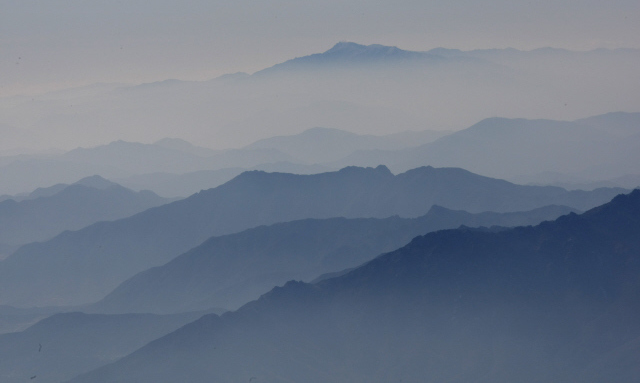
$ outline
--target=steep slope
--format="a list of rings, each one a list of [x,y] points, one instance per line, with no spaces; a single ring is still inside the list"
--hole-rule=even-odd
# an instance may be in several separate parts
[[[580,215],[571,214],[533,227],[522,227],[494,233],[467,229],[439,231],[419,237],[401,249],[383,255],[342,276],[311,285],[293,281],[224,316],[206,316],[150,344],[115,363],[75,379],[72,383],[210,381],[241,382],[245,381],[366,382],[370,381],[535,382],[624,382],[637,380],[640,331],[640,282],[640,191],[635,191]]]
[[[416,169],[394,176],[384,165],[374,169],[350,167],[334,172],[311,175],[298,175],[281,173],[245,172],[224,185],[194,195],[186,199],[152,209],[122,220],[98,223],[76,232],[66,232],[46,242],[25,245],[0,264],[0,303],[16,306],[69,305],[95,302],[133,275],[148,268],[161,265],[212,236],[234,233],[256,226],[307,218],[344,217],[348,218],[371,217],[382,218],[391,216],[416,217],[423,215],[435,204],[449,208],[472,212],[491,211],[522,211],[552,204],[563,205],[583,210],[607,200],[617,193],[617,189],[604,189],[591,192],[567,191],[559,188],[522,186],[473,174],[461,169],[437,169],[430,167]]]
[[[43,320],[21,332],[0,335],[0,380],[4,383],[16,383],[34,380],[41,382],[56,383],[116,360],[153,340],[170,332],[202,316],[206,312],[164,316],[141,314],[115,315],[91,315],[75,312],[54,315]]]
[[[26,198],[19,202],[8,200],[0,202],[0,243],[15,246],[31,242],[46,240],[66,230],[77,230],[99,221],[112,220],[123,218],[172,201],[161,197],[149,191],[135,192],[96,176],[81,180],[71,185],[57,185],[47,188],[37,189]]]
[[[412,219],[394,217],[383,219],[355,219],[335,218],[323,220],[309,219],[259,227],[236,234],[212,238],[163,266],[144,271],[126,281],[102,300],[85,311],[115,313],[146,312],[161,314],[205,309],[211,307],[222,307],[233,310],[265,293],[273,287],[294,279],[308,281],[320,275],[357,266],[384,252],[391,251],[407,244],[412,238],[431,231],[468,226],[513,226],[537,224],[544,220],[552,220],[573,210],[565,207],[551,206],[526,212],[508,213],[482,213],[474,214],[433,206],[426,215]]]

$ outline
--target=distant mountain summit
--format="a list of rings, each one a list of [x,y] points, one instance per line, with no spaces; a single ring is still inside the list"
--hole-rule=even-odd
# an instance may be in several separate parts
[[[116,183],[108,180],[98,175],[91,176],[85,177],[73,184],[76,185],[81,185],[97,189],[103,190],[111,187],[120,186]]]
[[[407,51],[393,46],[386,46],[377,44],[367,45],[363,45],[351,42],[339,42],[330,49],[322,53],[318,53],[292,59],[255,73],[259,75],[281,70],[310,69],[315,67],[331,65],[366,64],[385,64],[425,60],[436,62],[446,60],[444,57],[428,52]]]
[[[388,46],[377,44],[367,45],[363,45],[351,42],[339,42],[326,52],[319,54],[325,57],[331,57],[338,58],[342,60],[347,60],[351,59],[358,60],[387,59],[405,59],[426,58],[424,57],[435,58],[439,56],[424,52],[420,52],[403,50],[394,46]]]

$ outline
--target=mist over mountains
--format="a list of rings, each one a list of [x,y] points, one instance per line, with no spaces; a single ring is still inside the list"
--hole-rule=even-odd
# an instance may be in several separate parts
[[[574,211],[570,208],[553,205],[525,212],[499,213],[488,212],[473,214],[462,211],[455,211],[434,205],[426,215],[411,219],[396,216],[383,219],[354,219],[336,218],[321,220],[308,219],[257,227],[240,233],[210,238],[202,244],[162,266],[143,271],[125,282],[99,302],[84,310],[92,312],[123,313],[139,312],[170,313],[199,310],[216,307],[233,310],[267,292],[271,287],[281,285],[290,280],[311,280],[321,275],[355,267],[382,253],[397,249],[419,235],[433,231],[462,226],[515,226],[535,224]]]
[[[192,172],[205,169],[216,169],[244,167],[252,167],[259,164],[286,161],[290,159],[287,155],[274,150],[267,149],[215,151],[195,146],[183,141],[177,148],[162,142],[154,144],[145,144],[134,142],[119,141],[91,148],[78,148],[60,155],[50,155],[43,158],[6,158],[4,166],[0,167],[0,178],[6,183],[3,189],[8,195],[48,184],[65,183],[83,177],[99,174],[107,178],[120,178],[162,171],[177,174]]]
[[[171,202],[172,200],[160,197],[149,191],[135,192],[97,176],[93,176],[78,181],[72,185],[59,184],[46,188],[39,188],[28,195],[14,199],[8,196],[0,204],[0,244],[7,249],[14,249],[21,245],[32,242],[46,240],[66,230],[77,230],[99,221],[107,221],[127,217],[156,206]]]
[[[176,127],[180,127],[182,139],[218,149],[238,148],[275,135],[289,135],[317,126],[347,130],[362,134],[383,134],[431,129],[462,129],[488,117],[572,120],[619,110],[639,111],[640,76],[635,70],[640,62],[640,50],[604,50],[577,52],[558,49],[461,51],[440,49],[424,52],[410,52],[392,47],[340,43],[325,52],[288,61],[252,75],[226,76],[209,81],[166,81],[135,86],[106,84],[30,97],[13,97],[0,99],[0,124],[17,139],[4,143],[10,148],[35,146],[40,149],[56,147],[68,150],[78,146],[89,147],[117,140],[151,142],[175,135]]]
[[[282,173],[246,172],[221,186],[198,193],[188,198],[142,212],[131,217],[111,222],[101,222],[74,232],[66,232],[46,242],[24,245],[0,264],[0,303],[20,306],[67,305],[87,303],[98,300],[127,278],[150,267],[161,265],[212,236],[234,233],[256,226],[307,218],[323,218],[340,217],[353,218],[372,217],[381,218],[397,215],[409,218],[426,214],[433,204],[453,209],[474,212],[493,211],[498,212],[523,211],[554,204],[584,210],[597,205],[619,193],[623,189],[598,189],[590,192],[565,190],[560,188],[515,185],[505,181],[479,176],[461,169],[422,167],[394,176],[384,165],[376,168],[345,168],[339,171],[312,175],[298,175]]]
[[[589,189],[620,186],[631,189],[640,185],[640,113],[615,112],[572,121],[489,118],[457,132],[421,130],[379,136],[358,134],[331,128],[311,128],[297,134],[260,140],[240,149],[218,151],[197,146],[180,139],[164,139],[152,144],[118,141],[91,148],[78,148],[63,154],[40,156],[16,156],[0,157],[0,192],[16,194],[47,184],[70,183],[82,177],[99,174],[135,190],[149,189],[165,197],[183,197],[223,184],[246,170],[311,174],[335,170],[348,166],[375,166],[384,163],[396,174],[421,166],[461,167],[480,174],[507,179],[521,184],[555,185],[573,189]]]
[[[344,41],[323,52],[285,60],[251,74],[239,72],[204,81],[166,80],[141,84],[102,83],[37,95],[0,98],[0,382],[105,382],[627,382],[639,380],[640,190],[640,163],[640,49],[600,49],[579,52],[556,48],[410,51],[378,44],[365,45]],[[19,56],[10,71],[16,73],[33,58]]]
[[[640,113],[623,113],[619,112],[573,121],[559,121],[492,118],[481,121],[470,127],[418,147],[395,151],[360,151],[336,163],[364,166],[379,162],[385,163],[394,171],[403,171],[421,163],[427,163],[437,166],[451,166],[460,167],[479,173],[501,178],[518,177],[522,181],[528,176],[532,178],[541,173],[552,172],[583,177],[584,179],[603,180],[630,174],[639,174],[640,132]]]
[[[390,149],[406,148],[435,140],[447,133],[436,131],[405,132],[383,136],[359,135],[336,129],[322,128],[311,128],[297,135],[278,137],[258,141],[244,148],[232,150],[214,150],[193,145],[183,140],[166,138],[151,144],[117,141],[91,148],[77,148],[66,153],[43,156],[14,156],[0,157],[0,180],[4,181],[0,189],[9,194],[31,189],[44,184],[60,183],[95,174],[100,174],[136,190],[150,189],[166,197],[188,196],[202,190],[218,186],[247,170],[259,170],[308,174],[337,169],[332,165],[322,165],[318,163],[334,161],[350,154],[357,150]]]
[[[274,149],[286,154],[303,163],[316,164],[331,162],[346,157],[356,151],[363,150],[388,150],[408,148],[431,142],[449,133],[445,131],[434,131],[430,130],[420,131],[409,131],[382,136],[368,135],[360,135],[336,129],[315,127],[296,135],[273,137],[252,143],[246,148],[255,149]]]

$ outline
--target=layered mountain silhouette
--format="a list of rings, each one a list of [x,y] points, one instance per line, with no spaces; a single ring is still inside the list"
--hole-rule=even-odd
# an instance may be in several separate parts
[[[277,172],[301,174],[313,174],[336,170],[331,167],[320,165],[308,165],[292,163],[288,161],[261,164],[248,169],[235,167],[215,170],[204,170],[179,174],[162,172],[138,175],[116,180],[120,183],[135,190],[152,190],[163,196],[168,197],[188,196],[204,190],[219,186],[229,181],[238,175],[246,171],[257,170],[272,172]]]
[[[491,118],[483,120],[472,126],[416,148],[393,151],[363,151],[356,153],[337,163],[337,165],[347,165],[370,166],[379,162],[385,163],[394,171],[403,171],[425,164],[461,167],[477,173],[503,178],[526,175],[533,176],[539,173],[551,171],[579,176],[589,179],[607,179],[640,172],[635,159],[640,150],[640,113],[625,113],[619,112],[573,121],[531,120],[521,119]]]
[[[435,140],[450,133],[446,131],[422,131],[397,133],[383,136],[367,135],[361,135],[337,129],[316,127],[295,135],[273,137],[257,141],[246,148],[274,149],[306,163],[320,163],[331,162],[349,155],[356,151],[377,149],[384,150],[400,149],[418,146]]]
[[[78,312],[53,315],[21,332],[0,335],[0,379],[4,383],[17,383],[33,380],[52,383],[63,381],[117,359],[143,346],[149,342],[178,328],[202,316],[205,312],[165,316],[141,314],[113,315],[89,315]]]
[[[0,190],[5,193],[18,193],[46,184],[68,183],[79,178],[97,174],[110,179],[130,177],[136,175],[160,172],[167,172],[177,174],[199,171],[239,167],[250,168],[260,164],[292,160],[289,156],[273,149],[235,149],[214,151],[192,145],[186,141],[174,139],[165,139],[152,144],[147,144],[119,140],[103,145],[87,148],[78,148],[61,154],[42,157],[8,159],[7,163],[0,167],[0,178],[4,185]]]
[[[179,174],[163,172],[159,172],[136,175],[120,179],[116,179],[121,185],[137,190],[152,190],[161,195],[174,197],[181,196],[186,197],[201,191],[222,185],[247,170],[242,168],[226,168],[217,170],[203,170]]]
[[[71,185],[60,184],[45,188],[39,188],[17,201],[10,199],[0,202],[0,243],[14,248],[25,243],[47,240],[66,230],[77,230],[99,221],[120,219],[172,201],[158,196],[154,193],[149,191],[135,192],[131,190],[97,176],[92,176],[81,180]]]
[[[312,128],[295,135],[273,137],[259,141],[239,149],[215,150],[197,146],[181,139],[165,138],[151,144],[118,140],[105,145],[87,148],[77,148],[65,153],[33,158],[22,156],[0,158],[0,180],[5,184],[0,192],[19,192],[42,184],[64,182],[93,174],[99,174],[136,190],[151,190],[166,197],[184,197],[223,184],[244,171],[251,170],[263,170],[307,174],[338,169],[332,166],[312,165],[317,163],[335,161],[358,150],[375,149],[397,149],[417,146],[445,135],[446,131],[410,131],[386,135],[362,135],[331,128]],[[26,196],[2,195],[0,199],[20,199]]]
[[[0,125],[10,138],[12,132],[29,131],[22,145],[32,144],[34,136],[40,142],[39,147],[58,147],[69,149],[69,137],[74,137],[74,146],[93,147],[110,141],[147,142],[175,136],[177,125],[181,128],[182,139],[214,148],[239,148],[263,138],[293,134],[317,126],[381,135],[407,130],[420,131],[427,129],[462,129],[490,116],[536,119],[572,120],[617,110],[639,111],[640,78],[636,70],[640,62],[640,50],[599,50],[586,52],[546,49],[523,51],[512,49],[469,51],[438,49],[427,52],[408,51],[392,46],[370,45],[342,42],[324,51],[290,60],[252,75],[242,74],[228,75],[208,81],[182,81],[172,80],[140,85],[105,84],[57,92],[36,97],[18,97],[0,100]],[[164,146],[179,149],[183,146],[164,142]],[[110,179],[115,177],[95,170],[91,174],[100,174]],[[11,147],[21,147],[19,136],[14,143]],[[9,193],[31,190],[34,186]]]
[[[59,183],[48,187],[39,187],[29,193],[22,193],[15,195],[4,195],[1,197],[2,201],[9,199],[12,199],[17,202],[25,200],[29,200],[41,197],[47,197],[52,196],[60,192],[71,185],[68,184]],[[92,188],[99,189],[105,189],[116,184],[116,183],[105,179],[97,175],[86,177],[72,184],[75,185],[81,185]]]
[[[383,218],[395,215],[410,218],[425,215],[434,203],[452,209],[474,212],[490,211],[503,212],[528,210],[552,204],[568,206],[583,211],[607,200],[620,191],[615,189],[599,189],[591,192],[567,191],[562,188],[523,186],[481,176],[459,169],[423,167],[394,176],[384,165],[374,169],[350,167],[334,172],[311,175],[299,175],[280,173],[246,172],[223,185],[194,195],[188,198],[146,211],[125,219],[95,224],[75,232],[66,232],[46,242],[25,245],[0,264],[0,303],[17,306],[70,305],[95,302],[133,275],[148,268],[161,265],[212,236],[234,233],[253,227],[298,219],[342,217],[351,218],[368,217]]]
[[[532,382],[550,381],[593,382],[628,382],[637,379],[640,331],[640,279],[640,189],[580,215],[570,214],[534,227],[521,227],[495,232],[471,229],[445,230],[418,237],[402,249],[382,255],[342,276],[311,284],[292,281],[233,312],[221,316],[207,315],[113,363],[70,381],[74,383],[208,381],[331,382],[379,381]]]
[[[309,281],[321,275],[357,266],[384,252],[392,251],[408,243],[412,238],[431,231],[468,226],[516,226],[536,224],[569,213],[572,209],[560,206],[545,207],[526,212],[506,213],[482,213],[474,214],[433,206],[426,215],[412,219],[393,217],[382,219],[356,219],[336,218],[321,220],[309,219],[258,227],[236,234],[213,238],[166,264],[140,273],[125,282],[99,302],[84,310],[114,313],[149,312],[154,313],[169,313],[200,310],[218,306],[233,310],[265,293],[273,287],[294,279]]]

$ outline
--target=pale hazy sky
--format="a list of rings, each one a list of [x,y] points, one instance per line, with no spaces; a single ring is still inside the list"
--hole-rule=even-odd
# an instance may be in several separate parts
[[[170,78],[187,79],[206,79],[237,71],[252,72],[288,59],[326,50],[339,41],[352,41],[364,44],[378,43],[413,50],[426,50],[440,46],[463,49],[512,47],[525,50],[547,46],[581,50],[625,47],[640,48],[640,0],[597,1],[593,0],[482,1],[472,0],[429,1],[425,0],[334,0],[312,1],[273,0],[268,1],[160,0],[0,0],[0,96],[40,91],[99,82],[148,82]]]

